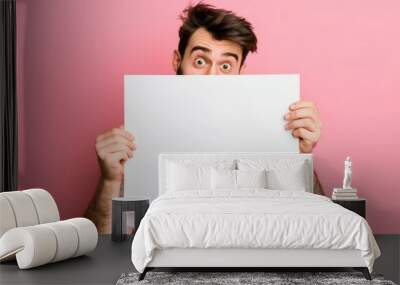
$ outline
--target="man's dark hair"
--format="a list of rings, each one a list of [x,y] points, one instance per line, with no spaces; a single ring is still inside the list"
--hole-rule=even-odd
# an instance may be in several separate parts
[[[185,9],[180,17],[183,23],[179,30],[179,41],[178,50],[182,58],[191,36],[198,28],[205,28],[208,32],[212,34],[213,38],[217,40],[228,40],[239,44],[242,48],[242,65],[249,52],[255,52],[257,49],[257,39],[255,34],[254,34],[252,25],[244,18],[237,16],[233,12],[221,9],[218,9],[211,5],[200,2],[194,6],[190,6]]]

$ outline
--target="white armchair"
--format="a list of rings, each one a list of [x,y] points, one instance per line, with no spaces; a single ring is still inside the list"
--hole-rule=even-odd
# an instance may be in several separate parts
[[[59,221],[60,218],[57,206],[51,195],[46,191],[42,189],[30,189],[23,191],[17,191],[0,193],[0,262],[16,259],[20,269],[26,269],[82,255],[94,250],[97,244],[98,236],[97,230],[95,226],[90,220],[83,218],[75,218],[63,221]]]

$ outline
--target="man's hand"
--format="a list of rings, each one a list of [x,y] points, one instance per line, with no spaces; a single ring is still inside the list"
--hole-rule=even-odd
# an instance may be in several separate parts
[[[86,211],[85,216],[95,223],[100,234],[111,234],[111,217],[112,209],[111,204],[112,198],[121,195],[122,180],[124,175],[124,165],[127,160],[133,157],[133,153],[136,148],[133,135],[126,131],[121,126],[99,135],[96,139],[96,150],[98,161],[100,165],[102,175],[99,182],[95,195],[92,199],[89,206]]]
[[[124,174],[124,165],[127,160],[133,157],[133,153],[136,148],[134,141],[134,136],[128,132],[124,130],[122,126],[115,128],[109,131],[99,135],[96,139],[96,151],[101,170],[103,180],[111,182],[121,182]]]
[[[313,148],[317,142],[320,136],[322,123],[319,118],[319,114],[314,103],[310,101],[299,101],[294,103],[289,106],[289,112],[285,114],[285,120],[287,120],[287,124],[285,125],[285,129],[292,130],[292,135],[300,139],[300,153],[311,153]]]

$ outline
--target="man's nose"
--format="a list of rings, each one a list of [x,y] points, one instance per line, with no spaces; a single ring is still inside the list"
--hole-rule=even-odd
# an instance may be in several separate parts
[[[214,64],[212,64],[210,68],[208,70],[207,75],[219,75],[219,70],[218,65]]]

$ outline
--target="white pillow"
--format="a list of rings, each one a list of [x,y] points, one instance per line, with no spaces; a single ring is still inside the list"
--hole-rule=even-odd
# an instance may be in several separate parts
[[[291,169],[277,169],[269,170],[267,173],[268,189],[279,190],[304,191],[302,192],[306,191],[305,185],[307,185],[305,171],[304,167],[298,167]]]
[[[238,170],[222,169],[218,169],[212,168],[211,173],[211,187],[213,190],[224,189],[229,189],[236,190],[242,188],[266,188],[267,183],[266,178],[266,173],[265,169],[261,170]]]
[[[306,168],[307,166],[306,161],[302,160],[290,159],[242,159],[238,160],[238,170],[260,170],[265,169],[266,171],[267,188],[277,190],[283,190],[306,191],[308,184],[308,180]]]
[[[207,158],[201,159],[171,159],[166,162],[166,191],[178,191],[194,189],[204,189],[211,190],[211,168],[220,169],[234,169],[236,161],[233,159],[221,159],[217,158],[211,159]]]
[[[168,191],[180,191],[192,189],[211,189],[211,166],[203,166],[185,165],[173,163],[171,162],[168,167],[169,167],[168,176]]]
[[[260,170],[238,170],[236,171],[237,175],[237,187],[240,188],[266,188],[267,186],[267,180],[266,171],[267,170],[264,169]]]
[[[237,186],[236,177],[236,170],[226,169],[220,169],[212,168],[211,173],[211,187],[213,190],[224,189],[231,189],[236,190]]]

